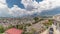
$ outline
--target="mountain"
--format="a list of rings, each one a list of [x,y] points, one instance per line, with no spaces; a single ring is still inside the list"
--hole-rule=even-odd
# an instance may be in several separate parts
[[[49,10],[45,10],[40,13],[40,15],[53,15],[60,14],[60,7],[57,8]]]

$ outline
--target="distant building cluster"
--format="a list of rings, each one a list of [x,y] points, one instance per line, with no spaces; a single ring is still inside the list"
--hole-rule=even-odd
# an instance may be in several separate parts
[[[25,19],[13,18],[2,18],[4,19],[0,19],[0,25],[4,25],[2,26],[7,27],[10,25],[17,25],[25,23],[23,24],[27,23],[31,23],[30,24],[34,22],[34,20],[32,19]]]

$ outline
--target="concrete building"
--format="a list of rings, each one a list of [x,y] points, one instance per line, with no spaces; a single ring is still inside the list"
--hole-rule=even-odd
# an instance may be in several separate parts
[[[56,27],[56,29],[60,30],[60,15],[56,15],[54,16],[53,17],[54,21],[53,22],[55,23],[53,23]]]
[[[57,15],[53,16],[53,19],[59,21],[60,21],[60,15]]]

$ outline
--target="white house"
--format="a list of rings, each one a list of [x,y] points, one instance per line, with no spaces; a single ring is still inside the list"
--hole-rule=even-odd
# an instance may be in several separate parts
[[[56,26],[57,27],[55,28],[60,30],[60,14],[53,16],[54,22],[53,24]]]
[[[60,14],[53,16],[53,19],[59,21],[60,21]]]

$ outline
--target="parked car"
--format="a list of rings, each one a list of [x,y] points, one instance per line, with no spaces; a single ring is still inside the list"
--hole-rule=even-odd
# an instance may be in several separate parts
[[[50,28],[49,30],[49,34],[53,34],[54,31],[53,28]]]

